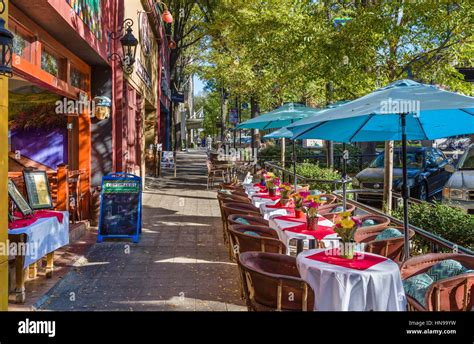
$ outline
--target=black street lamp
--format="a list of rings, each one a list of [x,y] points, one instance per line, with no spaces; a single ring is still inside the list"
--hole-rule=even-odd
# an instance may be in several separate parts
[[[0,18],[0,74],[9,77],[9,78],[13,76],[12,64],[12,60],[13,34],[9,30],[5,28],[5,20],[2,18]],[[0,0],[0,14],[3,14],[5,10],[5,4],[3,0]]]
[[[118,32],[109,32],[108,37],[109,37],[108,46],[108,59],[114,61],[119,60],[123,70],[127,74],[131,74],[133,71],[133,66],[135,62],[136,49],[138,44],[138,41],[133,34],[133,28],[132,30],[133,23],[133,19],[125,19],[122,25],[122,29]],[[116,52],[111,53],[111,41],[120,38],[120,43],[121,43],[124,56],[122,57]],[[119,34],[125,29],[125,34],[120,37]]]

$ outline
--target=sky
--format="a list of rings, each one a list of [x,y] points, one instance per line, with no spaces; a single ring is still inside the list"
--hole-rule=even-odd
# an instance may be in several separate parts
[[[193,78],[194,86],[194,96],[196,96],[203,92],[203,90],[204,86],[205,86],[203,81],[196,75],[195,74]]]

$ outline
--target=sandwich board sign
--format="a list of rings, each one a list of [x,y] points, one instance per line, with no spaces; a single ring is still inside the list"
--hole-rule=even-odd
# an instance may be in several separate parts
[[[141,178],[135,175],[126,173],[110,173],[103,177],[102,184],[98,236],[97,241],[102,242],[104,238],[131,238],[134,243],[138,243],[142,225],[141,214],[142,200],[141,189]]]

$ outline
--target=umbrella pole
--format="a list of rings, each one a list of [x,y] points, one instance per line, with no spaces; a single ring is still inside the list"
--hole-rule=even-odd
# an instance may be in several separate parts
[[[294,182],[294,190],[296,193],[297,189],[297,184],[296,167],[296,155],[295,140],[293,140],[292,153],[293,166]]]
[[[346,181],[347,179],[347,171],[346,161],[347,163],[346,156],[346,145],[347,144],[343,143],[342,148],[342,164],[343,162],[342,170],[343,168],[342,175],[342,183],[343,203],[343,209],[344,213],[346,211],[347,189]]]
[[[407,162],[407,147],[406,124],[406,114],[402,112],[401,117],[402,142],[403,167],[402,171],[403,177],[403,187],[402,191],[403,205],[403,209],[404,235],[404,260],[409,259],[409,239],[408,216],[408,202],[409,194],[408,185]]]

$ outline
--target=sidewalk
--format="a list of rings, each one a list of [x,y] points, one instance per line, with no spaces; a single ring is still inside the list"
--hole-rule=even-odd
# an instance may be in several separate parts
[[[97,310],[172,311],[247,310],[240,298],[237,266],[229,261],[223,241],[220,215],[215,191],[206,190],[205,152],[194,151],[189,153],[178,153],[178,178],[149,179],[146,186],[147,190],[143,195],[143,232],[139,245],[126,241],[109,241],[94,245],[78,265],[63,278],[36,306],[41,310]]]

